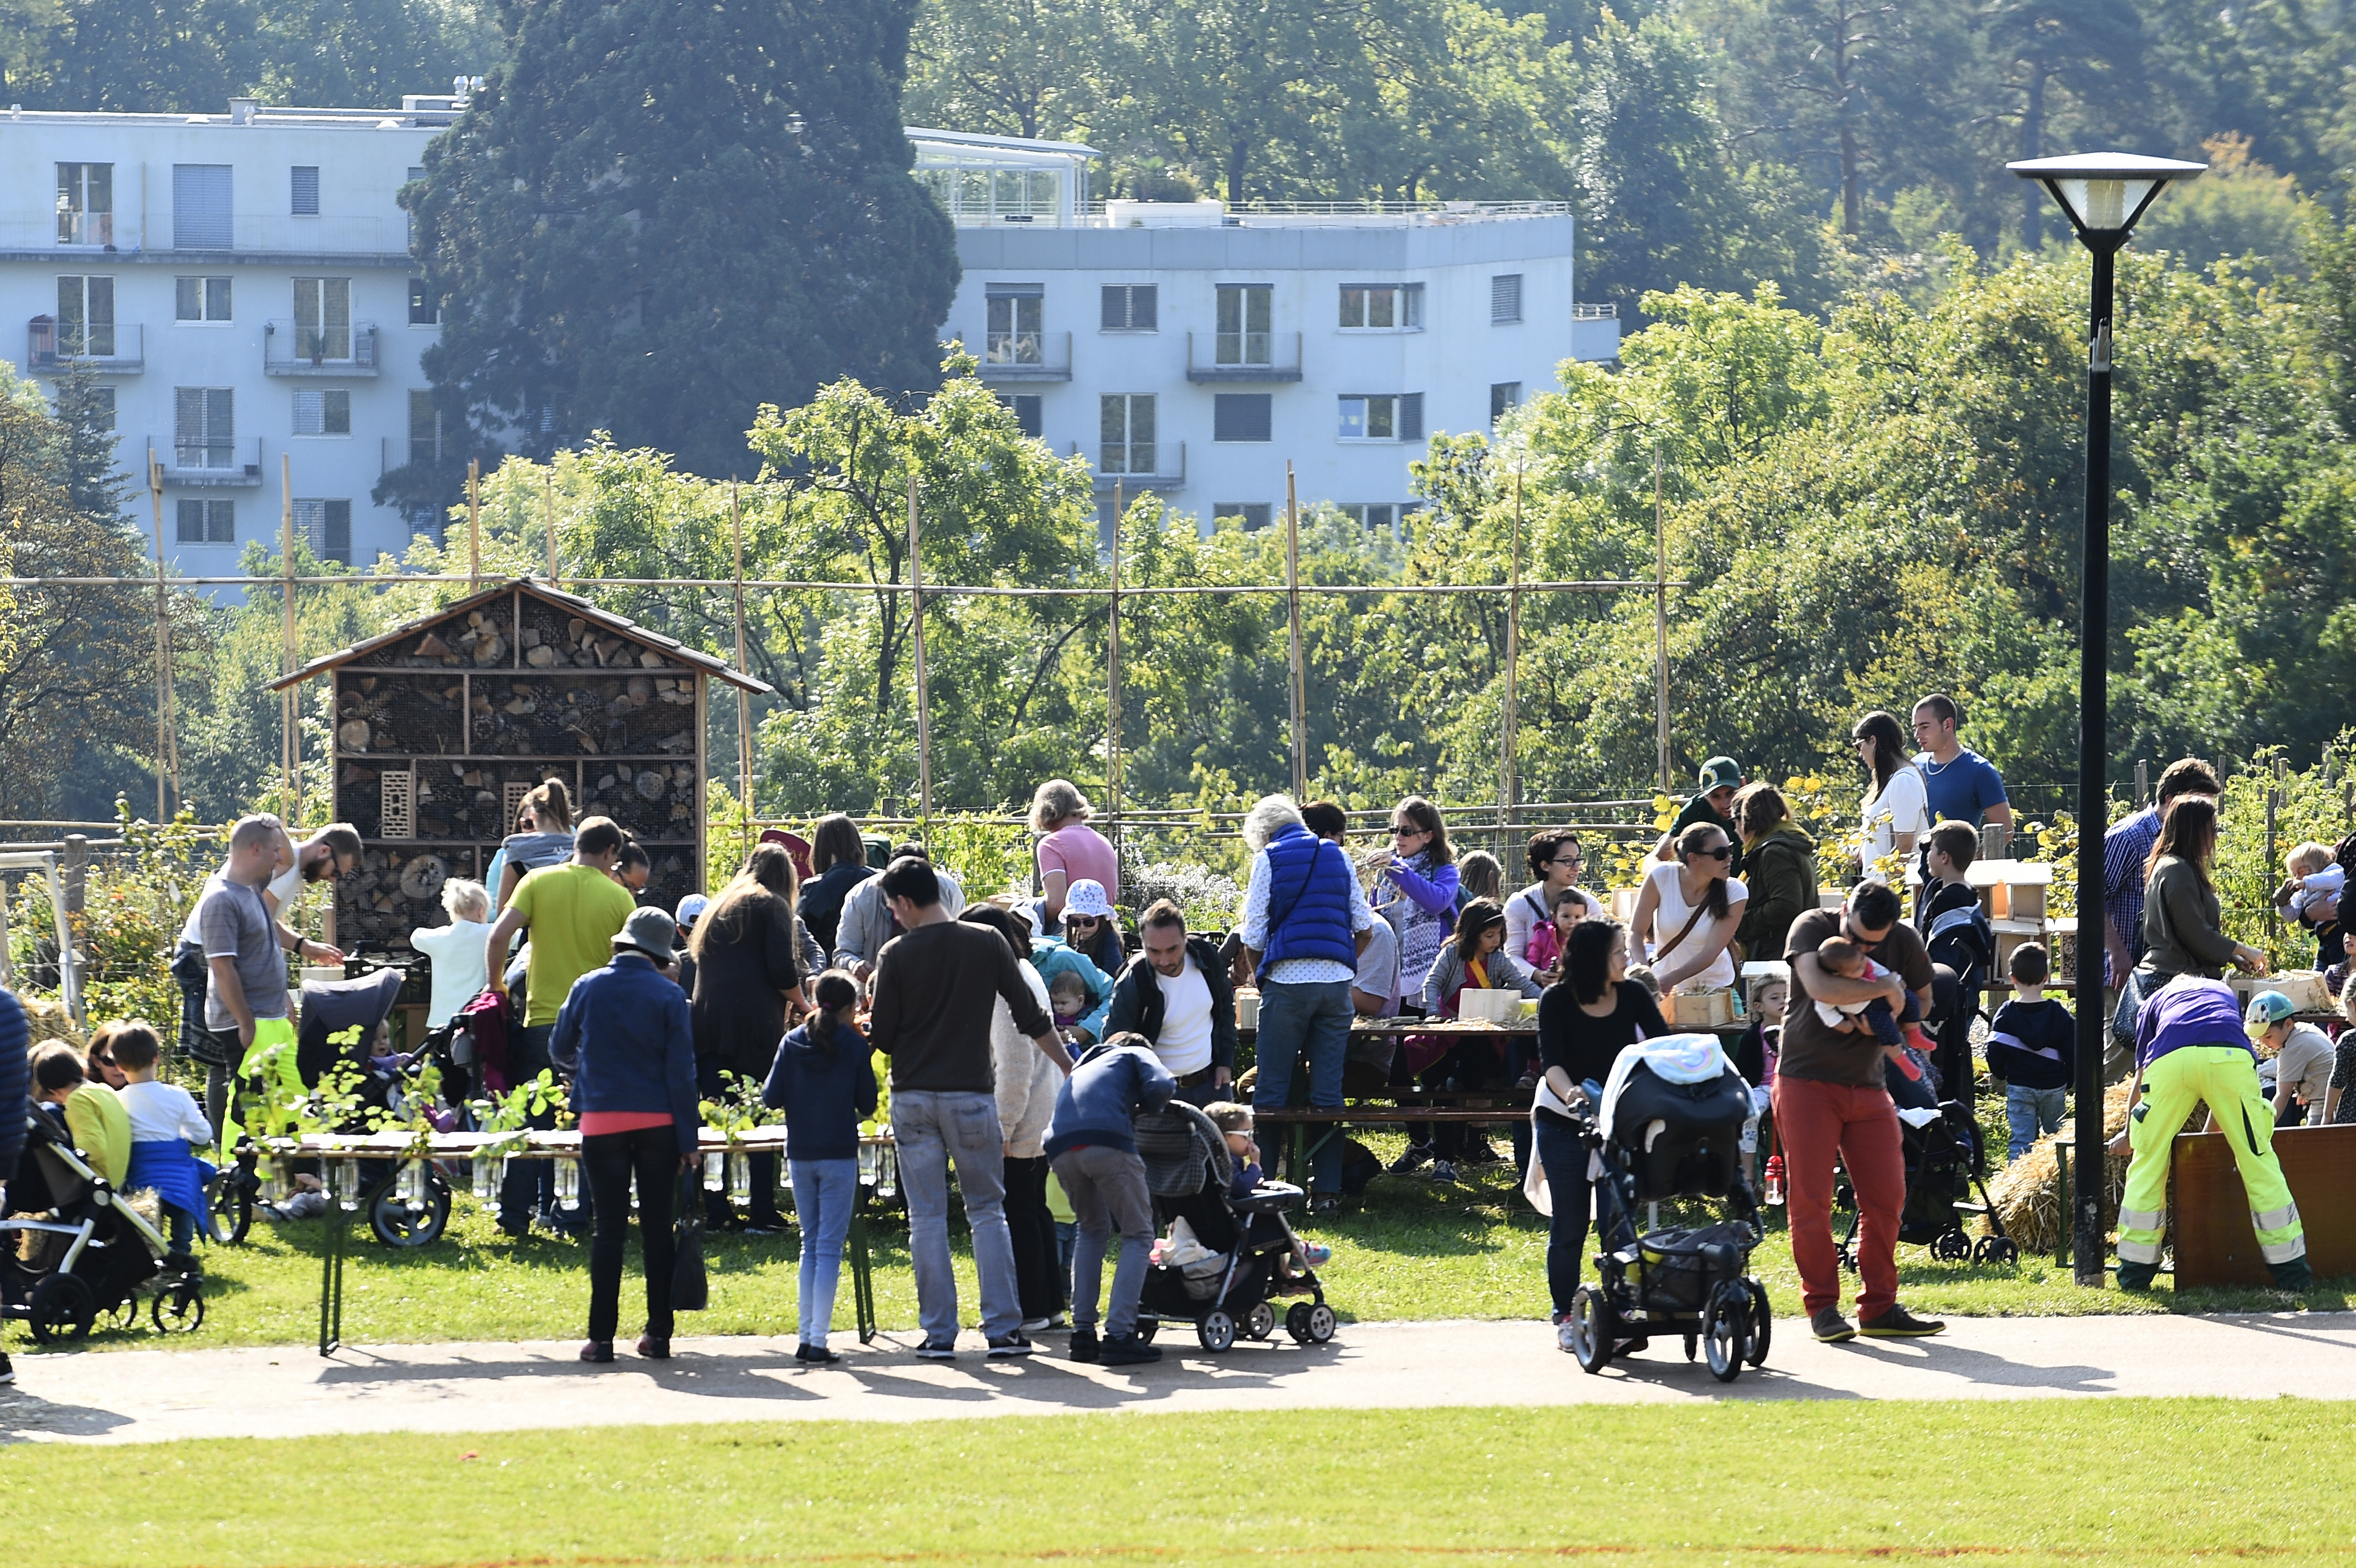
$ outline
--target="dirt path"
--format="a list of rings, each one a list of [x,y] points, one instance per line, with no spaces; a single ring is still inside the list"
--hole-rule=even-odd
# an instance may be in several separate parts
[[[2207,1317],[1962,1318],[1938,1339],[1816,1345],[1783,1319],[1767,1366],[1721,1386],[1670,1340],[1591,1377],[1555,1348],[1551,1328],[1533,1322],[1450,1322],[1347,1325],[1330,1347],[1244,1344],[1219,1357],[1200,1351],[1187,1332],[1164,1330],[1162,1362],[1138,1370],[1075,1365],[1055,1336],[1030,1360],[986,1362],[969,1333],[955,1363],[924,1362],[885,1338],[864,1349],[838,1334],[839,1367],[808,1371],[793,1360],[790,1340],[731,1338],[680,1339],[669,1364],[638,1361],[625,1345],[613,1367],[584,1367],[573,1343],[491,1343],[347,1349],[330,1360],[299,1348],[17,1356],[17,1384],[0,1390],[0,1441],[143,1442],[208,1436],[282,1437],[374,1431],[466,1432],[578,1425],[810,1419],[905,1420],[1065,1413],[1668,1403],[1734,1399],[1918,1399],[2201,1395],[2356,1399],[2356,1313]]]

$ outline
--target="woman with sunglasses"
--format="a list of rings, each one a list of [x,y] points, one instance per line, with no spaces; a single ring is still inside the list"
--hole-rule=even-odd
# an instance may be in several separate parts
[[[1436,956],[1452,935],[1461,876],[1438,809],[1429,799],[1414,795],[1400,802],[1391,816],[1392,854],[1377,871],[1377,883],[1389,882],[1393,895],[1374,911],[1390,923],[1398,937],[1400,976],[1427,976]]]
[[[1070,884],[1062,912],[1062,926],[1066,945],[1089,959],[1107,975],[1119,976],[1126,964],[1126,955],[1116,912],[1103,885],[1091,878],[1083,878]]]
[[[1687,827],[1675,842],[1676,861],[1655,867],[1640,891],[1631,926],[1632,940],[1645,953],[1663,992],[1732,987],[1736,975],[1729,947],[1739,928],[1748,895],[1744,883],[1730,875],[1734,846],[1727,832],[1713,823],[1697,823]]]

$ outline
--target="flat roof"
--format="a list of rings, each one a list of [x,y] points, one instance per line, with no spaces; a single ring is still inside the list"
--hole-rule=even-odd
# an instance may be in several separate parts
[[[1098,156],[1098,150],[1086,144],[957,132],[912,126],[904,128],[905,135],[913,142],[926,142],[1016,152],[1048,153],[1087,157]]]

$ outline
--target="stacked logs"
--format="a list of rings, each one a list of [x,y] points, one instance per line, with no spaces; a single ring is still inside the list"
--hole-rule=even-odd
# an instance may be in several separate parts
[[[358,870],[337,883],[337,938],[348,947],[359,943],[406,951],[411,931],[447,923],[438,899],[448,877],[474,875],[474,852],[464,847],[400,848],[380,845],[368,849]]]
[[[476,682],[471,735],[474,752],[493,754],[688,755],[693,751],[693,678],[638,674],[625,678],[570,681],[522,678]]]
[[[677,667],[659,653],[579,616],[565,616],[559,608],[527,600],[523,625],[519,636],[523,664],[541,669],[564,667],[659,670]]]
[[[430,677],[383,677],[345,674],[337,683],[337,744],[340,752],[430,754],[457,750],[463,731],[462,709],[465,690],[459,682]]]
[[[633,836],[648,839],[692,839],[698,818],[695,769],[689,763],[642,763],[584,770],[582,808],[584,815],[606,815]]]
[[[406,638],[379,652],[373,662],[395,667],[438,666],[448,668],[493,667],[511,662],[508,616],[503,608],[496,605],[489,610],[476,609],[420,630],[413,644]]]

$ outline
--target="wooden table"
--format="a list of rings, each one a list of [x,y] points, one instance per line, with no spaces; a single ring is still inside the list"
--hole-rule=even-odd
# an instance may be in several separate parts
[[[2235,1285],[2265,1287],[2271,1279],[2257,1245],[2245,1192],[2226,1139],[2221,1133],[2179,1134],[2173,1144],[2169,1213],[2177,1288]],[[2309,1264],[2317,1277],[2356,1275],[2356,1124],[2277,1128],[2272,1140],[2304,1225]]]

